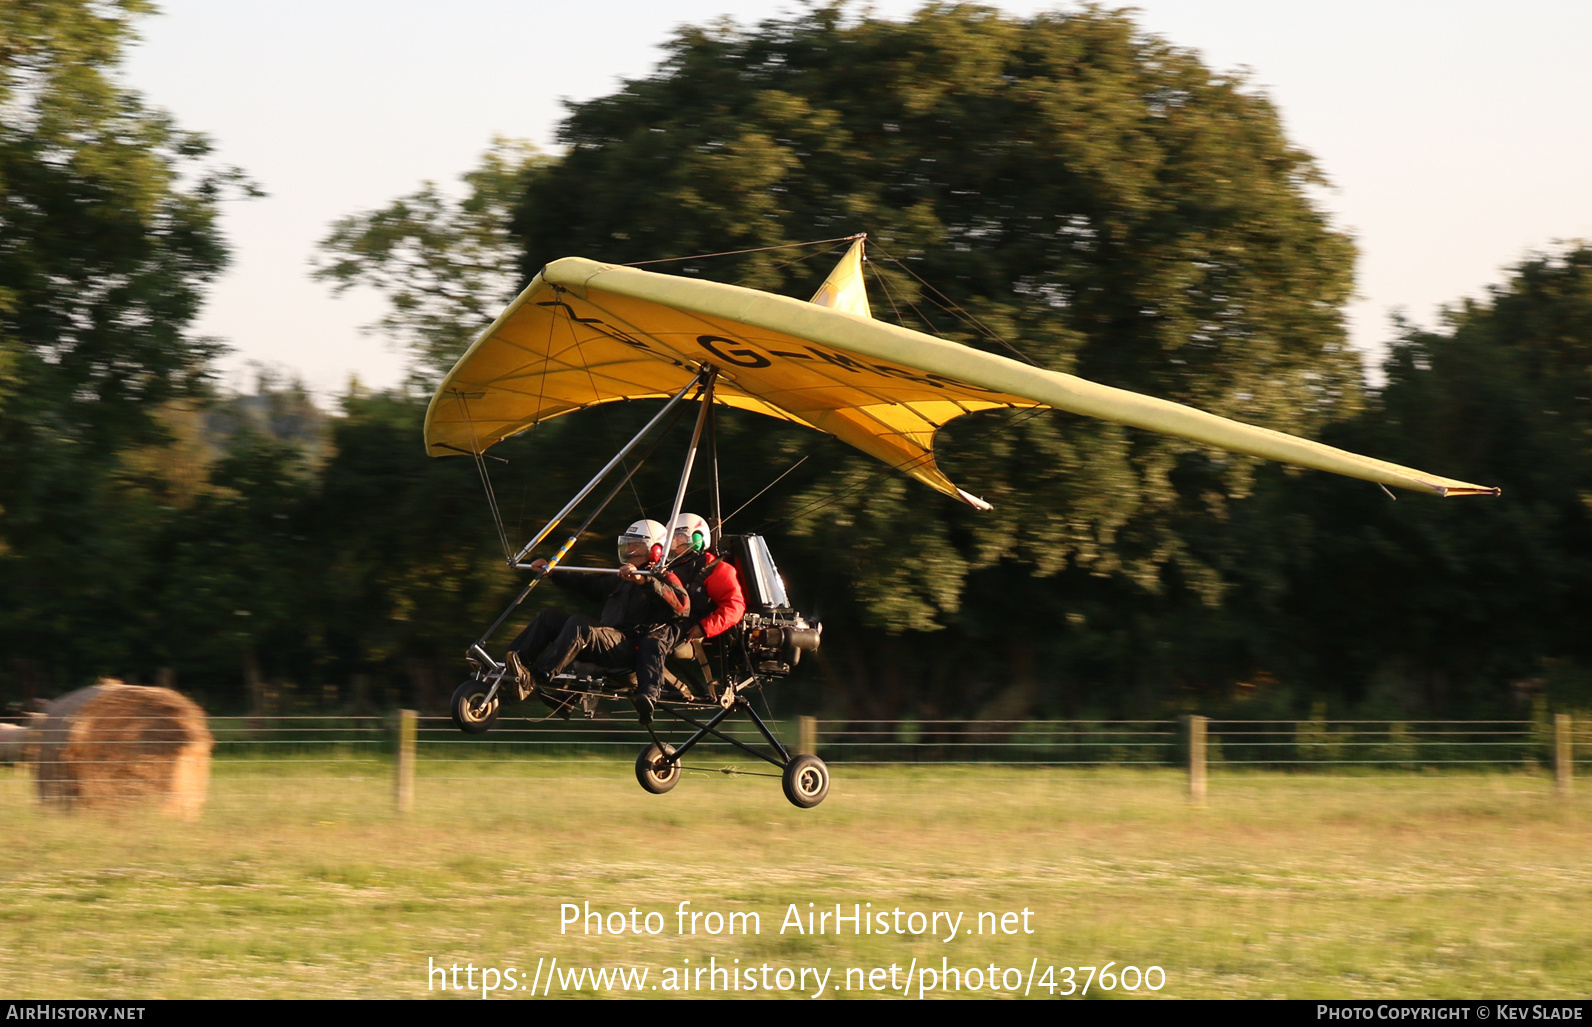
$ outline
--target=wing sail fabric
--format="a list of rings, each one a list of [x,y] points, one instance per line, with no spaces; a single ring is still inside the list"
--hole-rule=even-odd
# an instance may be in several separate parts
[[[860,243],[852,248],[811,303],[744,288],[570,258],[550,263],[460,360],[434,396],[427,414],[425,440],[429,455],[478,452],[543,420],[598,403],[669,396],[687,384],[705,363],[721,370],[714,397],[728,405],[800,423],[830,434],[948,495],[983,506],[948,480],[933,461],[933,437],[940,426],[965,413],[998,408],[1047,406],[1181,437],[1228,450],[1439,496],[1498,494],[1495,489],[1430,474],[1162,400],[989,354],[870,318],[861,284]]]

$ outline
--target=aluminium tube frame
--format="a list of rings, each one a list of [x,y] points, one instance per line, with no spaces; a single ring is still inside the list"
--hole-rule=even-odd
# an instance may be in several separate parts
[[[699,396],[705,404],[698,417],[676,505],[680,505],[702,430],[703,422],[712,403],[712,386],[718,372],[712,365],[702,365],[690,381],[666,403],[657,413],[559,512],[508,564],[517,569],[528,567],[523,562],[533,549],[548,537],[567,516],[615,469],[694,387],[702,387]],[[507,664],[496,661],[485,649],[485,643],[577,541],[572,536],[549,563],[544,572],[533,578],[479,639],[466,649],[466,658],[486,665],[492,682],[482,705],[488,707],[496,697],[508,669]]]
[[[549,523],[509,562],[511,566],[521,563],[569,514],[641,441],[692,388],[706,381],[710,382],[717,371],[705,366],[693,378],[690,382],[671,398],[657,414],[610,461]]]
[[[669,518],[665,525],[668,540],[663,563],[663,570],[676,561],[667,551],[672,548],[673,527],[679,517],[705,426],[712,415],[714,388],[718,372],[712,365],[704,365],[701,377],[703,381],[702,404],[695,426]]]
[[[685,754],[706,737],[711,736],[742,750],[749,754],[783,769],[793,760],[792,754],[783,746],[750,704],[743,699],[737,698],[733,703],[719,710],[704,724],[673,708],[662,706],[658,708],[698,730],[677,748],[670,746],[659,738],[652,724],[647,724],[647,729],[658,749],[661,761],[667,764],[679,765]],[[720,731],[718,725],[737,711],[745,713],[780,758],[772,756]]]
[[[531,540],[509,564],[515,569],[531,569],[523,561],[533,548],[546,538],[581,501],[614,469],[693,387],[703,380],[704,369],[699,371],[692,381],[670,399],[665,405],[580,492],[570,503]],[[540,580],[539,576],[528,583],[524,590],[510,603],[493,623],[467,650],[467,659],[478,658],[495,671],[500,666],[482,647],[507,618],[514,608],[521,604]],[[575,540],[571,539],[564,548],[565,552]]]

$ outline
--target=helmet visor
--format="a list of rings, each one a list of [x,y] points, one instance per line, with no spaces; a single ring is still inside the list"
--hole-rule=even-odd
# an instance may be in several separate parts
[[[648,537],[640,534],[624,533],[617,538],[618,559],[622,563],[628,563],[641,568],[652,562],[651,545]]]

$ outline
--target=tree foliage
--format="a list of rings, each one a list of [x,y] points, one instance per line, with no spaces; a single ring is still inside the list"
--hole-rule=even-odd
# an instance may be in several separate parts
[[[966,324],[934,312],[920,279],[1044,365],[1306,435],[1352,410],[1359,391],[1358,363],[1345,344],[1340,309],[1350,290],[1353,251],[1310,196],[1322,177],[1311,159],[1286,141],[1275,108],[1237,78],[1212,72],[1194,54],[1139,31],[1127,15],[1093,9],[1015,19],[986,8],[930,4],[904,23],[849,15],[836,4],[745,30],[731,24],[681,30],[657,73],[572,109],[559,135],[567,155],[530,180],[514,226],[525,242],[527,276],[548,259],[574,253],[618,263],[753,248],[759,252],[672,265],[675,270],[804,296],[824,272],[823,261],[793,262],[784,244],[866,230],[875,244],[875,312],[979,346],[992,344]],[[860,458],[831,464],[832,478],[793,499],[794,525],[878,569],[853,585],[871,622],[900,629],[942,626],[957,614],[968,573],[1013,559],[1045,578],[1075,566],[1158,590],[1170,566],[1214,601],[1221,576],[1186,546],[1179,525],[1195,513],[1220,517],[1227,498],[1247,490],[1250,461],[1209,457],[1190,444],[1063,415],[989,415],[952,426],[941,449],[955,475],[998,507],[974,525],[944,502],[890,480]],[[888,557],[913,545],[935,552],[934,559],[906,564]]]
[[[183,131],[120,84],[115,72],[135,17],[149,8],[141,1],[22,0],[0,6],[0,593],[47,598],[39,603],[8,603],[0,612],[0,645],[16,653],[19,635],[65,648],[92,596],[104,594],[114,609],[114,582],[126,568],[105,572],[137,548],[107,526],[146,520],[117,483],[120,453],[162,435],[157,413],[168,400],[201,392],[214,344],[187,334],[206,284],[221,272],[226,256],[216,224],[218,202],[229,185],[246,185],[235,171],[207,168],[205,139]]]
[[[120,85],[114,74],[121,50],[131,38],[131,19],[148,8],[142,2],[90,3],[73,0],[30,0],[0,9],[0,205],[0,336],[8,350],[13,395],[57,414],[61,428],[91,445],[119,447],[125,435],[148,427],[148,411],[167,397],[193,389],[214,347],[182,334],[197,312],[204,286],[223,269],[226,255],[215,225],[219,195],[226,185],[242,181],[234,171],[206,169],[207,141],[181,129]]]
[[[361,285],[385,294],[390,310],[366,331],[382,334],[410,350],[413,357],[411,385],[424,392],[436,386],[481,328],[485,327],[524,284],[515,271],[518,254],[508,230],[510,211],[530,177],[547,162],[528,142],[497,139],[477,167],[463,177],[468,193],[457,201],[428,181],[420,190],[381,209],[340,219],[321,243],[316,277],[333,283],[336,293]]]
[[[1300,499],[1315,505],[1311,543],[1293,567],[1287,603],[1312,666],[1300,669],[1350,702],[1363,701],[1376,682],[1383,682],[1381,698],[1399,708],[1507,709],[1510,684],[1558,675],[1584,702],[1591,692],[1579,676],[1592,668],[1592,651],[1582,626],[1592,605],[1589,556],[1592,551],[1592,398],[1585,361],[1592,341],[1592,248],[1583,245],[1525,260],[1484,298],[1467,300],[1447,310],[1445,326],[1433,332],[1404,327],[1385,367],[1387,380],[1362,419],[1343,427],[1336,441],[1420,466],[1454,466],[1503,488],[1501,500],[1481,503],[1389,503],[1369,493],[1333,498],[1313,486]]]
[[[460,651],[519,586],[502,564],[470,461],[426,459],[417,442],[427,389],[543,261],[572,253],[617,262],[752,249],[662,267],[804,297],[828,268],[823,247],[764,249],[869,231],[875,313],[981,347],[1013,345],[1040,363],[1404,462],[1504,485],[1502,501],[1389,500],[1377,489],[1330,476],[1299,473],[1056,412],[985,414],[952,422],[938,447],[952,477],[997,503],[980,516],[817,434],[731,411],[719,422],[722,480],[701,468],[686,506],[703,510],[718,487],[734,530],[769,534],[798,606],[826,622],[824,645],[775,706],[857,716],[1157,715],[1232,702],[1253,715],[1509,715],[1545,688],[1559,705],[1592,701],[1587,552],[1592,552],[1592,251],[1582,245],[1523,262],[1486,296],[1455,306],[1439,331],[1399,328],[1383,385],[1363,390],[1339,323],[1353,250],[1312,201],[1316,167],[1284,138],[1275,109],[1241,81],[1097,8],[1019,20],[979,7],[932,5],[900,23],[821,6],[756,26],[682,29],[657,73],[570,109],[558,158],[497,142],[457,200],[434,186],[331,227],[318,273],[337,288],[376,287],[391,303],[380,325],[417,358],[410,387],[379,396],[351,390],[338,416],[322,416],[292,384],[262,380],[251,397],[205,396],[206,343],[187,334],[202,288],[224,263],[215,207],[232,173],[206,171],[204,145],[116,84],[115,61],[142,3],[24,0],[0,8],[0,595],[0,690],[49,694],[104,672],[147,681],[165,667],[214,705],[263,707],[337,686],[436,708],[449,691]],[[495,451],[494,486],[511,535],[526,538],[652,414],[649,404],[618,404],[554,419]],[[670,438],[581,544],[609,547],[612,526],[668,505],[685,438]],[[521,613],[568,598],[543,589]]]

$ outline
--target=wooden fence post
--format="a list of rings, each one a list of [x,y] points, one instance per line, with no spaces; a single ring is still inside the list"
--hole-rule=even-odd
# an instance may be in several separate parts
[[[1189,715],[1187,719],[1188,745],[1188,784],[1190,805],[1195,808],[1205,808],[1207,793],[1207,718],[1199,715]]]
[[[1556,790],[1561,797],[1568,797],[1571,791],[1573,770],[1572,719],[1571,714],[1555,714],[1554,729],[1555,755],[1555,774]]]
[[[399,711],[398,746],[395,767],[395,800],[396,810],[399,815],[408,815],[413,809],[418,721],[417,711],[405,709]]]
[[[816,755],[818,742],[817,722],[815,717],[803,715],[798,717],[798,734],[796,752],[806,754]]]

